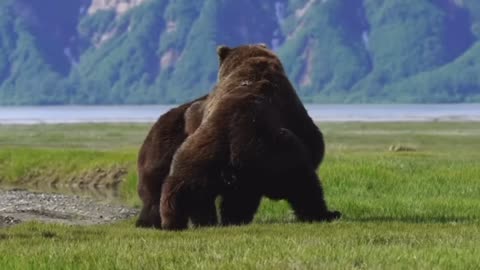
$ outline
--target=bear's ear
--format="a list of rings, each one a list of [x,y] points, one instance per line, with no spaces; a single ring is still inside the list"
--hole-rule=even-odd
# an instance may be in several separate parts
[[[217,47],[217,53],[219,57],[221,62],[226,58],[231,51],[232,49],[227,46],[223,45],[221,45]]]
[[[268,48],[266,44],[264,43],[259,43],[256,45],[266,49]]]

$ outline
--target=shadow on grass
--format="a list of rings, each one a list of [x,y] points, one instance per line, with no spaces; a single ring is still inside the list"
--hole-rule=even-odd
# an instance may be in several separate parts
[[[431,223],[476,223],[480,222],[480,220],[478,217],[460,216],[453,217],[435,216],[430,217],[420,216],[407,216],[401,217],[379,216],[372,216],[368,217],[354,217],[352,218],[346,217],[342,219],[346,221],[361,222],[389,222],[412,223],[417,223],[419,224],[426,223],[424,224]]]
[[[439,224],[458,223],[467,224],[480,223],[480,218],[471,216],[461,216],[461,215],[453,217],[451,216],[420,216],[416,215],[395,217],[389,216],[367,216],[353,217],[345,215],[337,221],[333,222],[346,222],[373,223],[377,222],[388,223],[403,223],[426,224],[430,224],[434,223]],[[260,224],[285,224],[304,223],[297,220],[293,217],[280,217],[264,218],[256,219],[253,223]]]

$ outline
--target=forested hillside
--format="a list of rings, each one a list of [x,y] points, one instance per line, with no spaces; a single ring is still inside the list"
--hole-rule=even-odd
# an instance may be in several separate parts
[[[307,102],[334,103],[387,103],[480,102],[480,0],[283,0],[269,1],[241,0],[6,0],[0,0],[0,105],[50,104],[113,104],[180,103],[210,91],[216,79],[218,64],[215,48],[220,44],[232,45],[265,42],[279,54],[302,99]]]

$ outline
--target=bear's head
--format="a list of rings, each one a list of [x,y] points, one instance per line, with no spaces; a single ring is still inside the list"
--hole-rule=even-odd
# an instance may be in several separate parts
[[[246,64],[253,68],[264,69],[268,66],[268,67],[278,71],[284,73],[283,67],[278,57],[270,50],[269,50],[265,44],[255,44],[253,45],[245,45],[233,48],[221,45],[217,47],[217,52],[219,59],[219,68],[218,79],[220,80],[240,68]]]

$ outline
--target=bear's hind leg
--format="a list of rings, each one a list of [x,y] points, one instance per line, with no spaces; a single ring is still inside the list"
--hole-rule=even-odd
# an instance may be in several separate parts
[[[251,223],[258,208],[262,197],[262,195],[256,192],[249,191],[246,189],[241,190],[237,189],[233,189],[233,190],[222,193],[222,199],[220,205],[220,209],[221,223],[223,226],[247,224]]]
[[[161,222],[159,208],[161,188],[162,181],[166,174],[166,173],[161,174],[159,173],[154,174],[144,172],[139,174],[139,180],[138,193],[143,203],[142,209],[139,216],[138,220],[136,222],[136,227],[155,228],[160,228]]]
[[[213,226],[217,225],[218,221],[217,216],[215,202],[215,196],[207,196],[207,198],[203,199],[196,200],[192,207],[190,211],[190,218],[192,223],[195,227],[204,226]]]
[[[187,185],[178,178],[171,176],[169,176],[164,184],[161,198],[160,209],[162,224],[162,229],[169,230],[180,230],[187,229],[188,225],[188,219],[190,218],[194,226],[213,226],[218,223],[215,202],[215,197],[216,193],[212,192],[207,187],[201,188],[198,186],[192,187]]]
[[[162,229],[169,230],[182,230],[187,229],[188,225],[188,216],[186,207],[187,203],[186,198],[186,193],[184,190],[183,183],[176,178],[169,176],[163,185],[162,190],[162,194],[160,203],[161,225]]]
[[[299,177],[304,178],[300,181],[297,181],[296,184],[303,183],[300,185],[292,188],[286,198],[293,209],[297,218],[301,221],[311,222],[316,221],[331,221],[341,217],[341,213],[337,211],[328,211],[321,184],[315,172],[316,171],[303,171],[303,176],[301,172],[295,177]]]
[[[145,205],[143,206],[138,219],[136,222],[136,227],[153,228],[160,228],[161,224],[160,214],[159,209],[159,204],[155,205]]]
[[[266,159],[273,164],[266,163],[267,167],[273,171],[278,170],[270,179],[268,191],[266,195],[274,199],[284,198],[290,203],[298,219],[302,221],[329,221],[337,219],[342,215],[337,211],[329,211],[324,198],[323,189],[314,167],[310,160],[310,156],[304,144],[294,133],[287,129],[281,128],[274,141],[277,147],[272,147],[274,150],[273,158]]]

